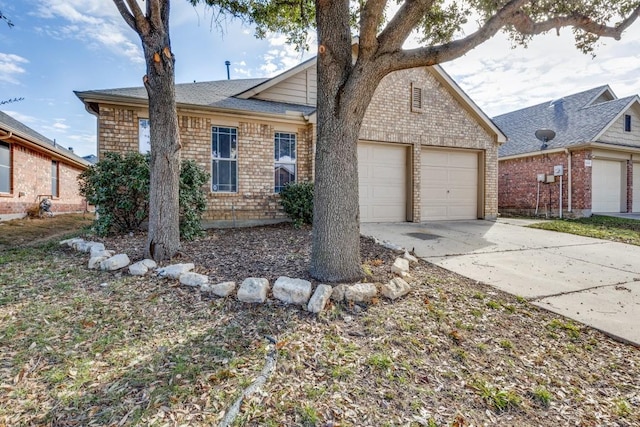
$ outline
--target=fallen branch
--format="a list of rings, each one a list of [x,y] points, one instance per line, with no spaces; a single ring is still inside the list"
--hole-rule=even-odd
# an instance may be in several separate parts
[[[275,370],[276,366],[277,357],[276,340],[269,336],[264,337],[271,342],[267,347],[268,349],[265,364],[259,376],[247,387],[226,412],[225,416],[218,426],[221,427],[229,427],[233,422],[239,413],[240,407],[244,398],[248,397],[266,383],[266,382]]]

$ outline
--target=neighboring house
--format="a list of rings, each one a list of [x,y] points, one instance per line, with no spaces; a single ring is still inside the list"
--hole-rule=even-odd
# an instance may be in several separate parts
[[[52,201],[51,210],[54,214],[60,213],[81,212],[86,209],[85,201],[79,194],[77,176],[89,166],[88,162],[16,120],[3,112],[0,112],[0,220],[5,220],[24,217],[29,209],[37,205],[42,199],[47,198]]]
[[[358,152],[360,191],[360,219],[364,222],[418,221],[441,219],[460,219],[495,218],[497,214],[497,148],[506,139],[500,131],[439,66],[395,72],[384,78],[379,86],[367,111],[361,131]],[[316,132],[316,61],[315,57],[271,79],[245,79],[183,84],[176,84],[176,96],[183,157],[194,159],[211,174],[204,219],[211,221],[250,220],[271,220],[283,218],[278,192],[288,181],[313,181]],[[88,110],[98,118],[98,158],[110,151],[147,151],[148,119],[147,96],[144,87],[76,92]]]
[[[508,142],[499,148],[499,204],[501,213],[512,214],[536,214],[541,215],[558,216],[561,204],[563,216],[577,217],[600,213],[640,212],[640,100],[637,95],[618,99],[609,86],[603,86],[495,117],[494,121],[508,137]],[[548,128],[556,133],[552,140],[545,142],[536,139],[535,131]]]

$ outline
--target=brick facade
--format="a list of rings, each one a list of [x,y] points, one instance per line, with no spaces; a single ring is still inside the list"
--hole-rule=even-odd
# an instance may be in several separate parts
[[[563,217],[570,217],[590,216],[592,212],[592,168],[589,164],[595,156],[593,150],[585,149],[566,153],[562,151],[503,160],[499,160],[499,193],[498,200],[500,212],[507,215],[535,215],[536,209],[537,187],[537,174],[553,175],[555,165],[563,165],[564,169],[563,182]],[[559,216],[559,177],[555,177],[555,183],[544,183],[540,185],[540,198],[537,215],[553,217]],[[633,194],[633,163],[630,155],[616,153],[615,157],[626,163],[626,176],[622,180],[622,185],[626,185],[626,212],[632,212]],[[598,156],[606,156],[607,151],[598,151]],[[571,175],[569,184],[569,160],[571,164]],[[569,187],[571,191],[571,198],[569,201]],[[627,161],[622,157],[628,157]]]
[[[45,197],[50,199],[52,191],[52,173],[51,168],[52,160],[58,160],[58,197],[52,197],[52,213],[83,212],[86,208],[85,201],[79,194],[79,189],[77,177],[83,170],[66,162],[60,158],[53,159],[50,155],[39,152],[13,141],[8,141],[11,145],[11,163],[12,189],[11,193],[0,193],[0,220],[10,219],[26,215],[27,210],[35,205]]]
[[[498,145],[495,137],[482,127],[477,119],[472,116],[434,76],[427,68],[415,68],[396,72],[385,77],[379,85],[366,113],[360,135],[361,140],[404,144],[411,148],[411,170],[413,186],[409,194],[413,196],[411,217],[415,223],[421,221],[421,165],[422,149],[426,147],[436,147],[471,150],[478,153],[482,164],[479,181],[479,199],[484,198],[479,216],[485,218],[495,218],[498,214],[497,191],[498,193],[497,157]],[[421,88],[423,107],[421,112],[411,112],[411,87]]]
[[[181,138],[183,159],[192,159],[207,172],[211,174],[211,158],[212,126],[236,127],[238,136],[238,191],[234,193],[212,192],[210,180],[205,191],[207,202],[207,208],[203,216],[204,221],[267,220],[279,219],[285,217],[279,202],[279,197],[274,191],[274,137],[276,132],[290,132],[296,134],[297,168],[297,182],[312,180],[312,156],[313,130],[311,124],[285,122],[265,121],[258,118],[251,121],[222,115],[198,115],[178,109],[178,120]],[[99,159],[107,152],[137,151],[139,143],[138,128],[138,120],[147,117],[146,110],[110,105],[100,105],[98,155]]]
[[[411,148],[411,163],[409,167],[413,183],[408,193],[413,197],[410,219],[420,222],[420,162],[423,147],[433,146],[477,151],[481,163],[478,195],[481,202],[480,217],[493,218],[498,214],[497,193],[497,147],[496,136],[485,129],[431,72],[424,68],[393,72],[381,82],[366,113],[360,136],[361,140],[401,144]],[[238,115],[210,111],[178,108],[178,121],[180,128],[183,158],[195,159],[206,171],[211,172],[211,130],[213,126],[233,127],[237,129],[238,141],[238,193],[211,192],[210,184],[207,190],[207,209],[203,218],[210,221],[267,220],[284,218],[278,196],[274,191],[274,137],[276,132],[291,132],[297,135],[297,181],[313,180],[316,126],[300,117],[288,117],[268,119],[258,116],[251,117],[248,112]],[[138,150],[138,119],[147,117],[146,108],[100,103],[98,119],[98,159],[108,151],[122,152]],[[422,113],[411,113],[411,84],[417,84],[423,89],[425,107]]]

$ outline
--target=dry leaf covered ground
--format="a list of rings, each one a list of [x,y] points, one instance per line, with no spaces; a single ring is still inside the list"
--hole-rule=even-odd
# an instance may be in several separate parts
[[[640,354],[637,348],[614,341],[596,331],[535,307],[522,300],[423,262],[412,270],[414,291],[406,297],[393,303],[383,299],[364,307],[333,304],[318,317],[271,299],[265,305],[246,305],[233,299],[205,298],[198,292],[155,277],[136,278],[121,273],[91,272],[86,269],[87,257],[53,243],[39,247],[6,249],[0,255],[0,425],[90,426],[94,425],[215,426],[238,394],[254,380],[263,367],[267,346],[266,334],[277,338],[278,367],[261,391],[244,402],[235,425],[268,426],[565,426],[640,426]],[[295,230],[287,224],[260,228],[212,230],[203,238],[185,245],[177,262],[195,262],[197,271],[211,276],[212,281],[236,280],[256,275],[274,281],[280,274],[307,279],[310,229]],[[371,281],[387,281],[395,253],[362,238],[363,263]],[[141,258],[144,235],[105,239],[106,246],[127,252],[134,261]]]

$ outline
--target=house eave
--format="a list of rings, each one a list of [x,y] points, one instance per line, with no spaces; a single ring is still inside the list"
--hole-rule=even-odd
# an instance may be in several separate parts
[[[214,113],[218,115],[248,118],[268,119],[278,121],[282,121],[290,123],[308,123],[307,115],[300,111],[287,110],[284,114],[253,111],[247,110],[223,108],[212,106],[184,103],[176,103],[176,107],[182,111],[199,114]],[[84,102],[86,109],[92,103],[124,106],[148,109],[148,102],[146,99],[104,94],[98,94],[90,92],[80,93],[76,92],[76,95]]]
[[[55,159],[80,168],[85,169],[91,166],[89,162],[79,157],[77,158],[71,157],[56,147],[46,143],[32,140],[20,132],[3,125],[2,130],[5,134],[0,135],[0,139],[5,140],[8,142],[28,147],[41,153],[45,153]],[[3,139],[4,136],[7,139]]]
[[[617,145],[609,143],[599,142],[588,142],[572,145],[567,147],[563,147],[545,150],[540,150],[508,156],[499,157],[498,161],[512,160],[517,159],[540,156],[547,154],[552,154],[590,149],[601,149],[610,151],[625,152],[629,153],[640,154],[640,147],[635,147],[623,145]]]

